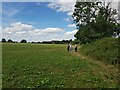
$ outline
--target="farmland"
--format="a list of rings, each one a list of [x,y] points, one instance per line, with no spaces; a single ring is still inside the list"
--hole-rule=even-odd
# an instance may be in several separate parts
[[[109,88],[114,88],[118,87],[118,72],[117,67],[114,66],[110,64],[106,64],[100,61],[98,62],[94,60],[87,58],[86,57],[81,55],[80,52],[74,53],[76,52],[67,52],[66,49],[66,45],[54,44],[25,44],[15,43],[17,44],[11,43],[3,43],[2,46],[2,75],[3,81],[2,79],[3,88],[57,88],[61,87],[68,88],[96,88],[100,87]]]

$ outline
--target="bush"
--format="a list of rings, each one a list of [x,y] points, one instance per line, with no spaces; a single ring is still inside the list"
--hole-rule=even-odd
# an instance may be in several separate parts
[[[6,39],[4,38],[2,38],[2,42],[6,42]]]
[[[8,42],[12,43],[14,42],[10,39],[9,38]]]
[[[27,43],[27,40],[24,39],[19,42],[21,43]]]
[[[89,57],[94,58],[97,60],[100,60],[107,63],[116,64],[117,63],[116,59],[117,61],[118,53],[118,47],[119,47],[118,43],[118,39],[116,38],[103,38],[105,39],[98,40],[89,44],[86,44],[81,47],[80,50],[81,53]]]

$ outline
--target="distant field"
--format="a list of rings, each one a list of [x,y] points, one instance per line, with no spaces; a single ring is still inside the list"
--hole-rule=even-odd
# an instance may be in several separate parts
[[[107,88],[111,87],[115,88],[118,87],[118,81],[117,83],[118,77],[117,72],[117,68],[111,65],[107,65],[101,62],[96,63],[98,62],[91,60],[89,60],[85,58],[80,56],[79,53],[71,52],[71,53],[66,51],[66,45],[57,45],[53,44],[49,45],[35,44],[18,44],[20,43],[13,44],[6,43],[2,44],[2,66],[3,72],[2,76],[3,80],[3,88],[26,88],[35,87],[46,88],[44,87],[51,88],[57,88],[61,87],[70,88],[90,88],[103,87]]]

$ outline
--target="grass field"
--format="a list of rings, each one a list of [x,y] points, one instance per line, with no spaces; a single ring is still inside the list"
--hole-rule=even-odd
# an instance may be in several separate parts
[[[3,72],[2,76],[3,80],[2,82],[3,84],[3,88],[28,88],[32,87],[32,88],[36,87],[45,88],[45,87],[50,88],[57,88],[61,87],[68,88],[96,88],[101,87],[110,88],[114,88],[118,87],[118,73],[117,75],[118,70],[116,66],[111,65],[107,65],[102,62],[101,61],[97,62],[88,58],[88,59],[80,54],[79,52],[75,53],[76,52],[71,52],[71,53],[66,51],[66,45],[57,45],[53,44],[49,45],[35,44],[21,44],[17,43],[15,44],[6,43],[2,44],[2,66]]]

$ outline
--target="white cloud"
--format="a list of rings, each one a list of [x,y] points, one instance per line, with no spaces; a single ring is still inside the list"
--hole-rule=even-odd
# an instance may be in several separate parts
[[[57,33],[64,32],[64,30],[60,28],[55,28],[51,27],[43,29],[35,29],[32,25],[24,24],[20,22],[15,22],[17,23],[13,23],[9,25],[11,26],[4,28],[4,32],[10,33],[11,32],[20,33],[18,34],[28,32],[29,33],[38,35],[36,34],[47,34],[45,33],[51,34],[49,33],[53,34],[51,33]]]
[[[50,35],[53,34],[51,35],[59,33],[64,32],[64,30],[60,28],[47,28],[43,29],[36,29],[28,32],[32,35]]]
[[[63,20],[67,22],[72,21],[74,21],[72,17],[71,16],[67,18],[63,18]]]
[[[74,10],[74,6],[76,2],[76,0],[71,0],[68,2],[66,2],[62,0],[58,0],[57,2],[53,2],[48,4],[48,7],[52,9],[54,9],[58,12],[66,12],[68,16],[69,15],[73,15],[72,14]]]
[[[73,35],[79,30],[72,30],[74,31],[70,31],[63,33],[66,35]]]
[[[34,27],[32,25],[22,24],[21,22],[18,22],[10,24],[10,26],[4,29],[6,32],[13,32],[20,31],[33,30]]]
[[[78,30],[72,30],[74,31],[69,31],[65,32],[63,36],[65,40],[66,39],[75,39],[74,35],[75,35]]]
[[[65,29],[59,28],[50,27],[42,29],[34,28],[32,25],[24,24],[20,22],[17,22],[15,23],[10,24],[10,26],[2,29],[2,38],[6,38],[7,40],[10,39],[17,41],[21,41],[22,38],[23,40],[23,38],[27,40],[28,41],[38,41],[53,40],[57,40],[70,39],[74,39],[74,35],[77,31],[78,30],[68,31],[63,30]]]
[[[26,33],[26,31],[22,31],[20,32],[16,32],[16,34],[22,34]]]
[[[65,30],[58,28],[47,28],[40,31],[43,33],[56,33],[63,32]]]
[[[77,26],[74,24],[69,24],[68,27],[73,28]]]
[[[15,22],[17,23],[13,23],[8,26],[10,27],[3,28],[2,31],[2,38],[6,38],[7,40],[10,39],[17,41],[19,41],[24,38],[25,39],[29,41],[37,41],[52,40],[57,40],[70,39],[74,39],[74,35],[76,31],[77,30],[67,32],[63,29],[62,28],[58,28],[50,27],[42,29],[36,28],[35,28],[31,25],[25,24],[24,22],[24,24],[21,22]]]

